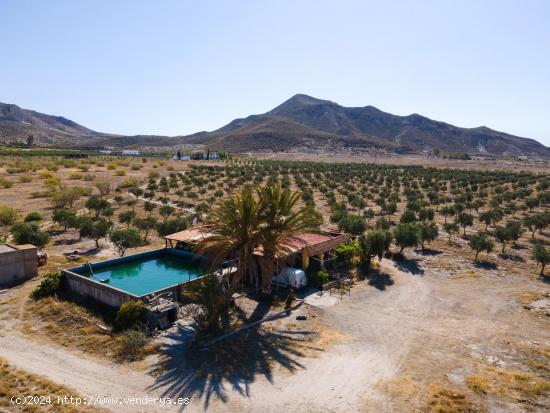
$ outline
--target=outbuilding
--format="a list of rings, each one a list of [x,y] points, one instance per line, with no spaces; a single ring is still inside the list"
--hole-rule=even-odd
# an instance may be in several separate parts
[[[0,288],[10,287],[23,282],[38,275],[38,250],[36,246],[28,244],[20,245],[0,244]]]

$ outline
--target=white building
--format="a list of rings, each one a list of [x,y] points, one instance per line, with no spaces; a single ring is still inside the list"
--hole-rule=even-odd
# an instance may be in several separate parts
[[[191,157],[187,155],[181,155],[181,158],[178,158],[177,155],[175,155],[171,158],[174,160],[189,161],[191,160]]]
[[[140,151],[136,150],[123,150],[122,153],[122,155],[138,156],[140,155]]]

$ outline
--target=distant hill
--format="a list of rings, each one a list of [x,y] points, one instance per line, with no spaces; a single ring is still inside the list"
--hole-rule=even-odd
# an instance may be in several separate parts
[[[151,136],[147,135],[129,136],[117,135],[97,132],[61,116],[48,115],[31,110],[23,109],[13,104],[0,103],[0,143],[27,143],[29,136],[33,136],[33,144],[40,146],[69,147],[83,147],[121,146],[125,147],[145,145],[150,146],[174,145],[173,139],[165,136]]]
[[[15,105],[0,103],[0,143],[16,142],[25,143],[31,134],[34,138],[34,143],[38,145],[64,147],[96,147],[107,146],[130,147],[174,147],[181,144],[205,145],[213,149],[223,149],[231,152],[309,150],[316,149],[337,150],[342,149],[361,150],[382,149],[399,153],[412,153],[437,149],[444,152],[497,155],[520,155],[550,157],[550,149],[532,139],[524,138],[493,130],[486,127],[461,128],[416,114],[399,116],[384,112],[372,106],[358,107],[344,107],[331,101],[318,99],[302,94],[298,94],[266,113],[235,120],[213,132],[199,132],[191,135],[171,137],[152,135],[123,136],[96,132],[61,116],[52,116],[21,108]]]
[[[443,122],[435,121],[420,115],[399,116],[384,112],[372,106],[358,107],[343,107],[331,101],[318,99],[299,93],[267,113],[234,120],[227,125],[213,132],[197,134],[182,138],[186,141],[205,144],[217,148],[224,148],[235,151],[243,151],[265,149],[284,151],[315,146],[363,148],[382,148],[403,153],[439,149],[445,152],[454,152],[476,154],[550,156],[550,149],[532,139],[519,137],[490,129],[486,127],[470,128],[461,128]]]
[[[102,135],[63,117],[47,115],[35,111],[23,109],[16,105],[10,104],[0,103],[0,142],[16,142],[25,143],[30,135],[33,135],[35,144],[47,145],[62,144],[70,145],[85,138],[92,138]]]

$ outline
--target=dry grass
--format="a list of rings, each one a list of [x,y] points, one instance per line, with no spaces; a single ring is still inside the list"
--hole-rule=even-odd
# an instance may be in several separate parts
[[[442,413],[465,413],[486,412],[487,410],[483,405],[474,403],[468,399],[464,392],[437,385],[428,385],[429,398],[428,405],[423,411]]]
[[[479,413],[486,412],[488,408],[472,399],[475,395],[469,395],[461,389],[452,388],[445,385],[430,383],[427,384],[409,377],[401,377],[388,382],[383,385],[383,391],[388,394],[392,402],[394,411],[404,411],[434,413]],[[365,411],[371,411],[370,408]]]
[[[496,396],[500,398],[507,399],[517,402],[527,402],[550,393],[550,381],[528,372],[515,370],[506,370],[498,368],[486,366],[476,375],[466,377],[466,383],[469,388],[480,395],[489,395]]]
[[[0,410],[12,412],[52,412],[67,413],[80,412],[84,413],[91,412],[98,412],[99,410],[86,406],[66,405],[58,404],[58,397],[72,396],[77,397],[82,397],[66,387],[54,383],[40,376],[28,373],[11,367],[4,359],[0,358]],[[12,405],[10,402],[11,397],[20,397],[25,395],[29,395],[47,397],[51,397],[51,404],[18,406]]]
[[[83,307],[73,303],[50,297],[35,301],[30,301],[26,304],[24,316],[25,321],[24,332],[33,336],[42,335],[63,346],[102,357],[113,357],[112,351],[115,346],[115,339],[106,331],[98,326],[104,324],[102,320],[98,318]]]
[[[527,291],[520,294],[519,301],[522,305],[528,305],[532,303],[538,299],[541,295],[541,293],[536,291]]]
[[[142,333],[138,332],[130,332],[112,335],[110,327],[106,323],[84,307],[72,302],[52,297],[34,301],[28,301],[25,306],[23,317],[24,323],[22,330],[27,335],[46,338],[72,350],[77,350],[98,357],[105,358],[119,362],[138,361],[158,351],[158,346]]]

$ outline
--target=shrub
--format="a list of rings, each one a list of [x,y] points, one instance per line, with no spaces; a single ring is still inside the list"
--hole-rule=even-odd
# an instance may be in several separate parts
[[[317,272],[317,280],[320,286],[321,286],[327,283],[329,279],[329,275],[327,271],[323,270],[321,270]]]
[[[0,177],[0,187],[5,188],[10,188],[13,186],[13,182],[3,177]]]
[[[40,248],[44,247],[49,241],[50,235],[46,232],[41,230],[39,225],[34,222],[25,222],[19,223],[13,225],[10,230],[17,244],[32,244]]]
[[[36,300],[47,297],[55,295],[59,290],[61,286],[63,277],[61,273],[47,273],[43,278],[40,284],[31,292],[30,297],[31,299]]]
[[[353,266],[355,258],[361,256],[361,247],[357,241],[353,241],[349,243],[341,245],[336,249],[336,253],[341,261],[349,268]]]
[[[14,208],[12,208],[2,205],[0,205],[0,226],[2,226],[13,225],[17,219],[17,214]]]
[[[130,329],[135,330],[142,330],[145,323],[145,306],[143,302],[139,300],[127,301],[123,303],[117,313],[114,323],[114,327],[116,331],[122,331]]]
[[[124,176],[126,175],[126,171],[124,169],[118,168],[120,169],[116,169],[115,174],[118,176]]]
[[[140,180],[136,177],[131,177],[127,178],[116,187],[119,189],[123,189],[132,187],[136,187],[140,185]]]
[[[117,336],[114,354],[117,360],[122,362],[125,361],[130,362],[140,360],[147,354],[147,345],[149,341],[145,334],[141,331],[133,330],[127,330]]]
[[[43,216],[38,212],[31,212],[27,214],[24,220],[26,222],[38,222],[43,220]]]

